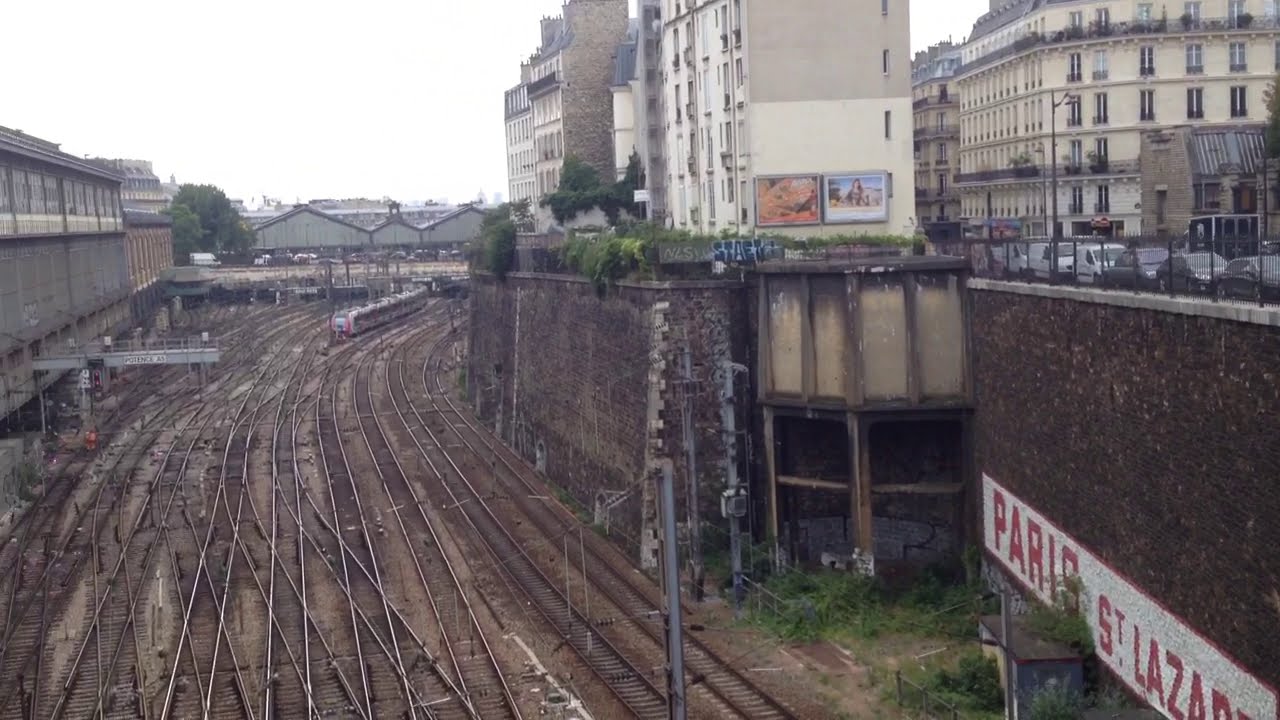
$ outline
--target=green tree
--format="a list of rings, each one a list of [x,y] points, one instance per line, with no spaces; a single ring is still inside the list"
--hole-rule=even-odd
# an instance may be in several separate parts
[[[1268,117],[1265,135],[1267,157],[1272,158],[1280,158],[1280,91],[1277,90],[1280,83],[1280,75],[1278,75],[1266,92],[1264,96],[1268,112]]]
[[[485,214],[479,233],[481,244],[477,259],[480,265],[501,279],[515,266],[516,254],[517,221],[513,219],[518,211],[528,215],[528,202],[521,203],[503,203]]]
[[[195,243],[200,251],[211,252],[244,253],[252,246],[253,236],[222,190],[214,185],[183,184],[173,200],[173,207],[184,206],[199,219],[200,235]]]
[[[199,217],[187,205],[175,204],[169,208],[168,213],[172,218],[173,222],[172,231],[175,264],[188,264],[190,253],[197,251],[204,236]]]
[[[540,204],[550,208],[558,223],[564,224],[581,213],[600,207],[612,225],[618,224],[622,210],[637,215],[634,201],[634,190],[643,187],[643,173],[639,155],[633,152],[623,179],[610,185],[603,184],[595,168],[584,163],[573,155],[566,156],[558,189],[543,198]]]
[[[601,181],[597,170],[570,153],[565,158],[562,169],[558,191],[567,192],[590,192],[601,188]]]

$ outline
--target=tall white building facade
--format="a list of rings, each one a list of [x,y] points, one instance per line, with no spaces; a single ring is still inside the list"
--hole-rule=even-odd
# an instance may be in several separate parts
[[[668,225],[697,232],[774,232],[802,236],[845,234],[911,234],[915,229],[909,3],[904,0],[807,0],[802,4],[767,0],[662,0],[661,69],[665,76],[663,93]]]
[[[527,82],[523,81],[518,85],[505,92],[504,111],[506,127],[506,149],[508,184],[508,196],[513,203],[525,200],[535,201],[535,156],[532,112],[527,92]]]

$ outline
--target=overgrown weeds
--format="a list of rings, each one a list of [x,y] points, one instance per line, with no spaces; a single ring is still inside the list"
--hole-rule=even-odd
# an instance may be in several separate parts
[[[858,639],[871,639],[884,634],[905,634],[923,636],[972,637],[981,600],[974,586],[947,584],[941,572],[927,573],[905,590],[893,590],[871,578],[845,572],[800,573],[791,572],[770,579],[765,586],[785,601],[777,613],[759,613],[754,617],[757,624],[787,640],[837,639],[848,636]]]

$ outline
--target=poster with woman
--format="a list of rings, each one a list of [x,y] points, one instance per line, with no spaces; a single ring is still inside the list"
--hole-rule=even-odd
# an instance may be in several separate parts
[[[820,224],[819,191],[820,177],[815,175],[802,175],[756,177],[756,188],[757,225],[761,227]]]
[[[825,175],[823,187],[823,216],[826,223],[883,222],[888,220],[887,201],[887,175],[883,172],[863,172],[856,173]]]

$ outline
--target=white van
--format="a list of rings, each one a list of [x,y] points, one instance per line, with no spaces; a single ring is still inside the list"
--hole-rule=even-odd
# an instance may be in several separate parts
[[[191,265],[196,266],[214,267],[221,264],[212,253],[190,253]]]
[[[1041,279],[1049,279],[1051,274],[1050,270],[1053,264],[1053,244],[1048,242],[1030,244],[1027,249],[1028,266],[1034,277]],[[1057,271],[1059,275],[1070,277],[1074,267],[1074,262],[1072,256],[1072,242],[1059,239],[1057,245]]]
[[[1078,282],[1085,284],[1101,285],[1103,272],[1107,268],[1112,266],[1126,248],[1121,243],[1077,241],[1075,264]]]

